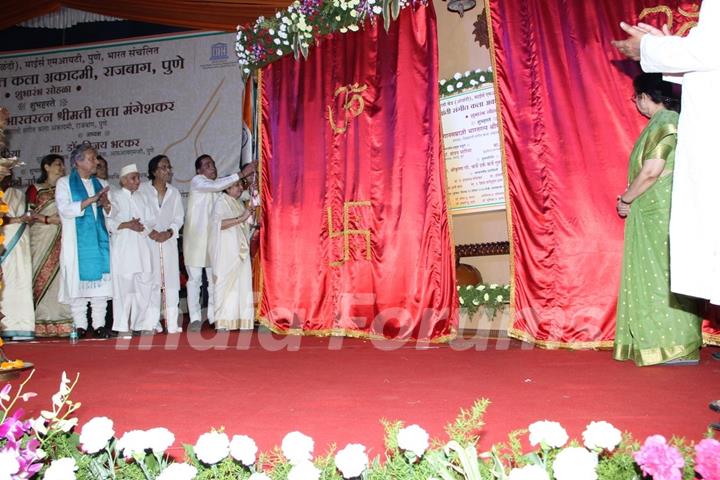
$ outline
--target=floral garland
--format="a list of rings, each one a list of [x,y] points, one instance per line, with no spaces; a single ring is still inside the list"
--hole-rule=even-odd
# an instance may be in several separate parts
[[[236,43],[235,48],[242,73],[246,76],[252,72],[269,64],[292,52],[297,60],[301,54],[306,59],[310,46],[318,42],[320,37],[335,32],[358,31],[367,19],[374,24],[377,16],[383,15],[385,30],[389,29],[391,19],[397,19],[401,9],[410,6],[426,5],[427,0],[297,0],[284,10],[276,12],[275,16],[270,18],[260,17],[251,25],[237,27]]]
[[[19,399],[26,401],[35,394],[21,392],[29,377],[11,399],[9,383],[0,392],[0,475],[4,478],[43,478],[47,480],[102,479],[163,480],[341,480],[345,479],[388,480],[442,479],[447,480],[638,480],[717,479],[720,474],[720,441],[709,437],[695,444],[674,438],[669,442],[659,434],[648,437],[642,446],[606,421],[591,421],[582,434],[582,441],[570,439],[565,429],[555,421],[539,421],[509,435],[508,442],[493,445],[490,451],[479,453],[476,448],[489,400],[479,400],[468,410],[461,410],[456,420],[444,427],[449,440],[432,439],[421,426],[384,421],[386,446],[384,458],[370,459],[363,444],[349,444],[335,453],[333,446],[324,456],[314,457],[314,439],[296,431],[288,433],[273,451],[259,454],[255,440],[245,435],[230,436],[220,429],[201,434],[194,445],[185,445],[185,460],[177,463],[167,452],[175,441],[175,435],[164,427],[128,431],[121,436],[116,434],[113,421],[105,417],[96,417],[83,424],[79,435],[72,432],[78,419],[68,417],[81,405],[68,399],[78,380],[72,383],[63,371],[60,389],[52,398],[53,410],[43,411],[38,419],[22,420],[22,409],[9,413]],[[527,432],[532,451],[525,452],[520,440]]]
[[[479,309],[482,305],[488,312],[488,318],[492,319],[496,310],[502,307],[510,301],[510,285],[489,284],[483,283],[477,285],[457,286],[458,296],[461,309],[465,310],[469,316],[473,316]]]
[[[486,70],[477,69],[472,71],[467,71],[463,74],[458,72],[450,79],[443,79],[439,81],[440,95],[443,96],[460,93],[464,91],[478,88],[482,84],[493,82],[493,73],[491,67]]]

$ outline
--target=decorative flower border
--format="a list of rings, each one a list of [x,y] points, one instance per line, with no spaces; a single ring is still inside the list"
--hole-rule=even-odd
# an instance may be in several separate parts
[[[481,306],[488,310],[488,317],[492,320],[495,310],[502,307],[510,301],[510,285],[491,284],[482,283],[477,285],[457,286],[460,307],[466,311],[469,316],[473,316],[478,311]]]
[[[389,29],[391,20],[397,19],[400,11],[409,6],[415,7],[427,4],[427,0],[296,0],[287,9],[276,12],[275,16],[270,18],[260,17],[251,25],[237,27],[237,31],[235,48],[242,73],[246,76],[292,52],[297,60],[300,55],[307,57],[310,46],[314,45],[322,36],[336,32],[358,31],[368,19],[373,25],[379,15],[383,17],[385,29]]]
[[[660,435],[652,435],[641,445],[606,421],[590,421],[579,440],[571,439],[559,423],[545,420],[532,423],[527,429],[509,433],[507,442],[494,445],[488,452],[477,452],[485,412],[491,403],[485,399],[477,400],[469,410],[462,409],[454,422],[445,425],[447,440],[434,439],[420,426],[384,421],[386,446],[383,457],[370,458],[362,444],[349,444],[337,452],[333,446],[323,455],[315,456],[315,440],[297,431],[288,433],[274,450],[261,453],[253,439],[245,435],[230,436],[221,429],[203,433],[193,445],[185,445],[185,462],[178,462],[167,453],[176,440],[174,434],[163,427],[116,434],[113,421],[106,417],[95,417],[84,424],[76,434],[78,419],[69,417],[81,406],[69,399],[75,385],[63,372],[59,390],[52,398],[52,410],[44,410],[37,419],[22,419],[22,409],[13,409],[19,400],[26,401],[36,394],[22,392],[27,379],[11,398],[9,383],[0,390],[0,470],[4,478],[41,478],[48,480],[102,479],[127,480],[404,480],[431,479],[454,480],[639,480],[715,479],[720,469],[720,442],[709,435],[697,443],[675,438],[668,441]],[[527,434],[531,450],[527,452],[520,439]]]
[[[466,71],[464,74],[459,72],[449,79],[443,79],[439,81],[440,95],[445,96],[460,93],[467,90],[475,89],[483,84],[493,82],[493,73],[491,67],[486,70],[477,69],[472,71]]]

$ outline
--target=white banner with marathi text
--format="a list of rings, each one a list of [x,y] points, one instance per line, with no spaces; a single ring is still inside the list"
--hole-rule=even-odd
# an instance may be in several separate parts
[[[203,33],[190,35],[154,37],[66,48],[0,55],[0,105],[7,107],[12,115],[6,131],[10,151],[26,164],[15,169],[15,175],[25,185],[32,183],[40,174],[40,159],[50,152],[64,155],[69,173],[68,154],[79,143],[89,140],[108,161],[112,185],[117,185],[118,172],[125,164],[136,163],[140,171],[146,173],[149,159],[158,154],[166,154],[173,164],[175,185],[183,192],[187,191],[194,172],[194,160],[201,154],[208,153],[216,160],[220,175],[237,171],[240,164],[242,141],[242,106],[243,84],[233,49],[235,35],[226,33]]]
[[[452,214],[458,214],[505,209],[504,183],[498,123],[493,83],[488,83],[475,90],[441,97],[440,104],[442,118],[444,153],[447,176],[447,187],[449,208]]]

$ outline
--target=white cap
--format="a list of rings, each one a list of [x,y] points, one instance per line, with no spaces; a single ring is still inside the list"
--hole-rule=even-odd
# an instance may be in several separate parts
[[[130,164],[123,167],[122,168],[120,172],[120,178],[124,177],[124,176],[129,174],[138,172],[138,170],[136,164]]]

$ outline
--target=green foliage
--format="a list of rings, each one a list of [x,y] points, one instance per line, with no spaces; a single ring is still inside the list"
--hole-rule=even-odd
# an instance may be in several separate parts
[[[461,409],[455,421],[446,425],[445,431],[450,439],[455,441],[462,445],[466,444],[475,445],[478,441],[481,435],[482,427],[486,424],[483,420],[484,415],[491,402],[487,399],[483,398],[476,401],[469,410]]]
[[[467,71],[463,74],[458,72],[452,77],[448,79],[443,79],[439,81],[440,96],[444,96],[454,95],[464,91],[476,89],[485,84],[492,84],[494,76],[492,71],[488,70],[485,71],[478,69],[471,71]]]
[[[509,302],[510,296],[510,285],[486,284],[477,284],[479,285],[458,286],[458,295],[461,308],[465,309],[470,316],[474,315],[482,305],[487,311],[488,317],[491,321],[497,309],[502,307]]]

